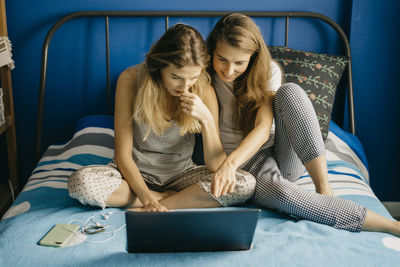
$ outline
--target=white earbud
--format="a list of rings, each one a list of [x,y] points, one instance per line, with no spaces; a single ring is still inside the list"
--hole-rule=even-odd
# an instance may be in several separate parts
[[[114,212],[108,212],[102,215],[102,216],[104,220],[110,219],[109,218],[109,216]]]

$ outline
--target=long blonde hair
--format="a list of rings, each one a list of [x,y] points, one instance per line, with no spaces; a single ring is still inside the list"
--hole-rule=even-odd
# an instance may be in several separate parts
[[[201,131],[200,122],[184,113],[178,102],[177,103],[168,103],[169,93],[165,87],[161,77],[161,70],[168,66],[173,66],[180,68],[189,65],[201,66],[202,70],[200,75],[196,82],[190,89],[191,92],[197,95],[202,99],[204,98],[202,89],[210,82],[209,76],[205,69],[208,64],[209,58],[205,43],[199,32],[190,26],[183,24],[176,24],[167,30],[163,36],[156,42],[152,46],[141,69],[138,70],[138,84],[136,96],[133,102],[133,119],[141,123],[145,123],[149,126],[144,141],[152,129],[156,135],[160,135],[164,132],[166,128],[171,126],[171,114],[176,122],[181,126],[180,134],[183,135],[188,132],[193,133]],[[178,107],[172,115],[170,108],[174,104]]]
[[[265,98],[270,97],[268,82],[271,76],[270,70],[271,56],[258,27],[251,18],[239,13],[233,13],[225,16],[218,21],[213,29],[210,33],[207,39],[207,45],[209,54],[212,58],[218,42],[225,42],[234,47],[242,49],[252,54],[249,64],[245,72],[234,81],[234,92],[236,99],[235,108],[235,116],[234,121],[237,121],[240,129],[246,134],[254,128],[255,117],[258,110]],[[215,72],[212,65],[213,60],[211,60],[208,69],[211,74]]]

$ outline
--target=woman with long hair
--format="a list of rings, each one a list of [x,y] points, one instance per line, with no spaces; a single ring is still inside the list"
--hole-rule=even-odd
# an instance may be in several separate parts
[[[115,147],[114,160],[105,166],[87,166],[73,173],[68,182],[70,196],[77,199],[82,203],[102,207],[122,207],[130,209],[148,211],[166,211],[170,209],[214,207],[232,205],[242,203],[251,198],[254,193],[255,179],[251,174],[240,170],[234,174],[238,182],[232,194],[219,198],[212,195],[210,188],[213,173],[226,157],[219,138],[218,123],[218,105],[214,89],[210,84],[209,76],[205,70],[209,59],[205,43],[198,31],[188,25],[178,24],[169,29],[151,48],[144,63],[126,69],[120,76],[117,83],[115,103]],[[191,159],[195,142],[194,133],[201,133],[204,143],[205,166],[196,166]]]
[[[254,203],[263,207],[274,209],[297,217],[329,225],[336,228],[357,231],[365,230],[385,232],[400,236],[400,222],[392,221],[353,202],[334,196],[328,180],[327,163],[325,157],[325,148],[318,122],[313,106],[302,88],[292,83],[282,84],[282,71],[278,64],[272,59],[258,27],[250,17],[238,13],[234,13],[221,18],[216,24],[207,39],[208,50],[211,58],[208,70],[219,101],[219,120],[222,144],[228,156],[217,170],[212,185],[212,193],[218,196],[228,195],[233,191],[236,182],[235,173],[239,168],[249,172],[257,179]],[[309,192],[292,183],[304,172],[304,168],[308,171],[315,186],[316,192]]]

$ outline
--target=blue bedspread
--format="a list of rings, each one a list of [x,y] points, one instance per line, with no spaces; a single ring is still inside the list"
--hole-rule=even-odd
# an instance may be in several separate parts
[[[113,234],[99,234],[87,237],[86,241],[73,246],[62,248],[44,247],[36,244],[55,223],[80,223],[72,220],[86,221],[91,215],[98,222],[118,229],[126,223],[123,211],[119,209],[102,210],[82,205],[77,201],[69,197],[67,189],[67,179],[71,172],[85,165],[107,163],[113,155],[113,140],[112,117],[86,117],[79,123],[74,137],[66,144],[50,146],[33,172],[28,182],[9,211],[5,215],[0,223],[0,266],[112,266],[116,265],[133,266],[398,266],[400,262],[400,239],[387,234],[366,232],[354,233],[303,220],[297,221],[292,217],[269,210],[263,210],[254,237],[254,247],[251,251],[231,252],[144,254],[132,254],[127,252],[126,227],[122,228]],[[363,150],[357,139],[334,125],[326,142],[329,173],[329,178],[336,195],[357,202],[382,215],[391,218],[388,212],[373,193],[368,184],[369,179]],[[295,182],[309,190],[314,190],[311,180],[306,173]],[[114,211],[106,221],[101,215],[110,211]],[[343,140],[351,144],[352,150]]]

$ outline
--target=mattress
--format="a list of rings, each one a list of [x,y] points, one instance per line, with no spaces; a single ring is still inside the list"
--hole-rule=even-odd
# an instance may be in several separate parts
[[[12,206],[3,217],[0,223],[0,266],[112,266],[116,265],[133,266],[324,266],[394,266],[400,263],[400,239],[388,234],[367,232],[355,233],[304,220],[300,220],[272,210],[263,209],[256,228],[253,249],[246,251],[232,252],[166,253],[128,253],[124,210],[115,208],[102,209],[82,205],[76,200],[69,197],[67,187],[68,176],[74,171],[86,165],[108,163],[113,156],[114,135],[113,128],[113,118],[106,116],[89,116],[81,119],[77,124],[75,132],[68,142],[49,146],[34,170],[28,181]],[[359,141],[355,136],[344,131],[331,121],[329,134],[326,142],[328,169],[328,177],[336,196],[356,202],[386,217],[392,217],[377,198],[369,185],[368,167],[364,151]],[[102,234],[90,235],[76,234],[66,248],[56,248],[40,246],[37,242],[57,223],[73,223],[79,225],[94,221],[109,226]],[[315,188],[308,174],[305,173],[294,182],[312,192]]]

